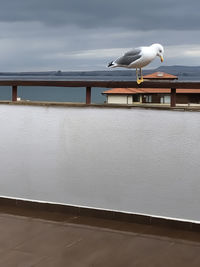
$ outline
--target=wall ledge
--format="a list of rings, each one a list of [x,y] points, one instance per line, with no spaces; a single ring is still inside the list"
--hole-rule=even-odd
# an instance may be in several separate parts
[[[200,232],[200,222],[191,221],[187,220],[183,220],[175,218],[171,218],[155,216],[150,215],[129,213],[117,211],[107,210],[92,208],[69,205],[53,203],[35,201],[20,199],[10,198],[4,197],[0,197],[0,212],[8,213],[15,213],[19,209],[23,215],[25,209],[26,210],[38,212],[41,214],[42,211],[60,213],[64,215],[84,216],[89,217],[104,219],[134,223],[142,224],[175,229],[197,232]]]
[[[62,102],[50,102],[44,101],[46,102],[38,101],[0,101],[0,105],[6,104],[5,105],[26,106],[34,106],[55,107],[73,107],[78,108],[76,107],[84,108],[88,107],[93,108],[115,108],[130,109],[134,108],[141,109],[165,110],[176,111],[195,111],[200,112],[200,106],[181,106],[173,107],[161,105],[141,104],[140,105],[136,104],[127,105],[121,104],[88,104],[82,103]]]

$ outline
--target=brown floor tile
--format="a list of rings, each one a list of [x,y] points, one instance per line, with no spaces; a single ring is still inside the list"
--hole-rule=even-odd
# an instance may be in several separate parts
[[[80,241],[81,239],[86,238],[93,232],[93,230],[85,229],[78,227],[72,227],[67,225],[53,224],[49,230],[39,234],[32,238],[28,239],[22,244],[16,247],[17,250],[32,253],[39,255],[51,256],[53,252],[54,255],[59,254],[67,247],[72,245]],[[44,227],[45,229],[45,224]]]
[[[16,247],[18,245],[30,239],[36,235],[39,235],[41,232],[48,231],[48,228],[52,226],[51,225],[47,223],[45,227],[44,228],[44,224],[39,221],[33,220],[29,218],[20,217],[8,215],[9,216],[0,216],[0,249],[12,249]]]
[[[44,266],[68,266],[72,267],[99,266],[117,266],[115,260],[113,263],[113,257],[116,257],[118,250],[122,251],[125,244],[124,239],[115,240],[117,239],[110,239],[106,233],[106,237],[100,237],[92,238],[88,236],[87,240],[82,240],[78,243],[71,246],[72,247],[65,248],[60,254],[43,261],[36,265],[37,267]],[[124,261],[118,261],[120,265]],[[126,266],[125,264],[120,266]]]
[[[22,252],[11,250],[11,251],[1,254],[0,259],[0,266],[5,267],[31,267],[40,262],[43,260],[43,257],[39,257],[32,254]]]
[[[189,243],[187,242],[195,243],[198,245],[200,245],[200,233],[198,232],[196,232],[181,230],[170,228],[154,226],[149,226],[151,227],[146,227],[143,232],[143,235],[151,236],[155,238],[165,238],[171,240],[173,240],[173,242],[184,243]]]
[[[176,267],[180,267],[178,266],[185,267],[199,267],[200,265],[200,247],[182,244],[174,244],[167,249],[165,254],[163,255],[157,255],[149,266],[155,267],[159,266]]]
[[[30,216],[9,215],[0,213],[0,266],[5,267],[15,266],[23,267],[27,267],[31,266],[36,267],[105,267],[138,267],[142,266],[153,267],[176,267],[183,266],[193,267],[200,266],[200,234],[198,233],[154,226],[141,225],[132,223],[120,222],[80,216],[76,217],[67,217],[63,220],[59,220],[47,219],[40,219]]]
[[[83,239],[73,245],[66,247],[60,254],[39,263],[36,267],[45,266],[63,266],[64,262],[68,266],[83,266],[93,266],[97,267],[104,266],[114,267],[127,266],[133,266],[145,258],[147,263],[153,256],[163,252],[170,246],[170,242],[156,240],[152,239],[147,239],[137,236],[113,232],[100,231],[96,231],[88,235],[87,239]]]
[[[99,227],[102,229],[110,229],[125,232],[130,232],[137,235],[138,234],[144,232],[149,228],[152,226],[146,225],[133,223],[117,221],[113,220],[103,219],[89,217],[81,216],[76,216],[78,217],[71,218],[67,221],[70,223],[76,224],[79,225],[89,225],[93,227]]]

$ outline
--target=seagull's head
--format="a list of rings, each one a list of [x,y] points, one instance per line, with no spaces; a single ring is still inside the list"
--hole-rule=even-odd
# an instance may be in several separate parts
[[[161,60],[162,63],[164,60],[164,56],[163,58],[164,53],[164,49],[162,45],[158,44],[153,44],[152,46],[155,48],[156,52],[156,56],[159,56]]]

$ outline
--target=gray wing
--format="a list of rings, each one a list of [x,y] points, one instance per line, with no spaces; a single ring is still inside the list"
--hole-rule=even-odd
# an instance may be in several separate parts
[[[127,66],[135,61],[141,57],[141,48],[137,48],[133,49],[124,54],[123,56],[114,61],[116,63],[120,65],[125,65]]]

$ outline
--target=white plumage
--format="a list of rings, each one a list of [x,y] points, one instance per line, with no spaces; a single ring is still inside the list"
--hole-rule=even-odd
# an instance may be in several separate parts
[[[108,67],[113,67],[111,68],[120,67],[131,68],[135,68],[136,70],[137,83],[139,84],[144,81],[143,80],[142,72],[142,68],[147,65],[158,56],[160,57],[161,61],[162,62],[163,62],[163,58],[164,50],[163,46],[159,44],[151,44],[153,45],[147,47],[145,46],[136,48],[129,51],[124,54],[124,55],[109,63]],[[138,72],[138,68],[140,71],[140,77],[139,79]]]

